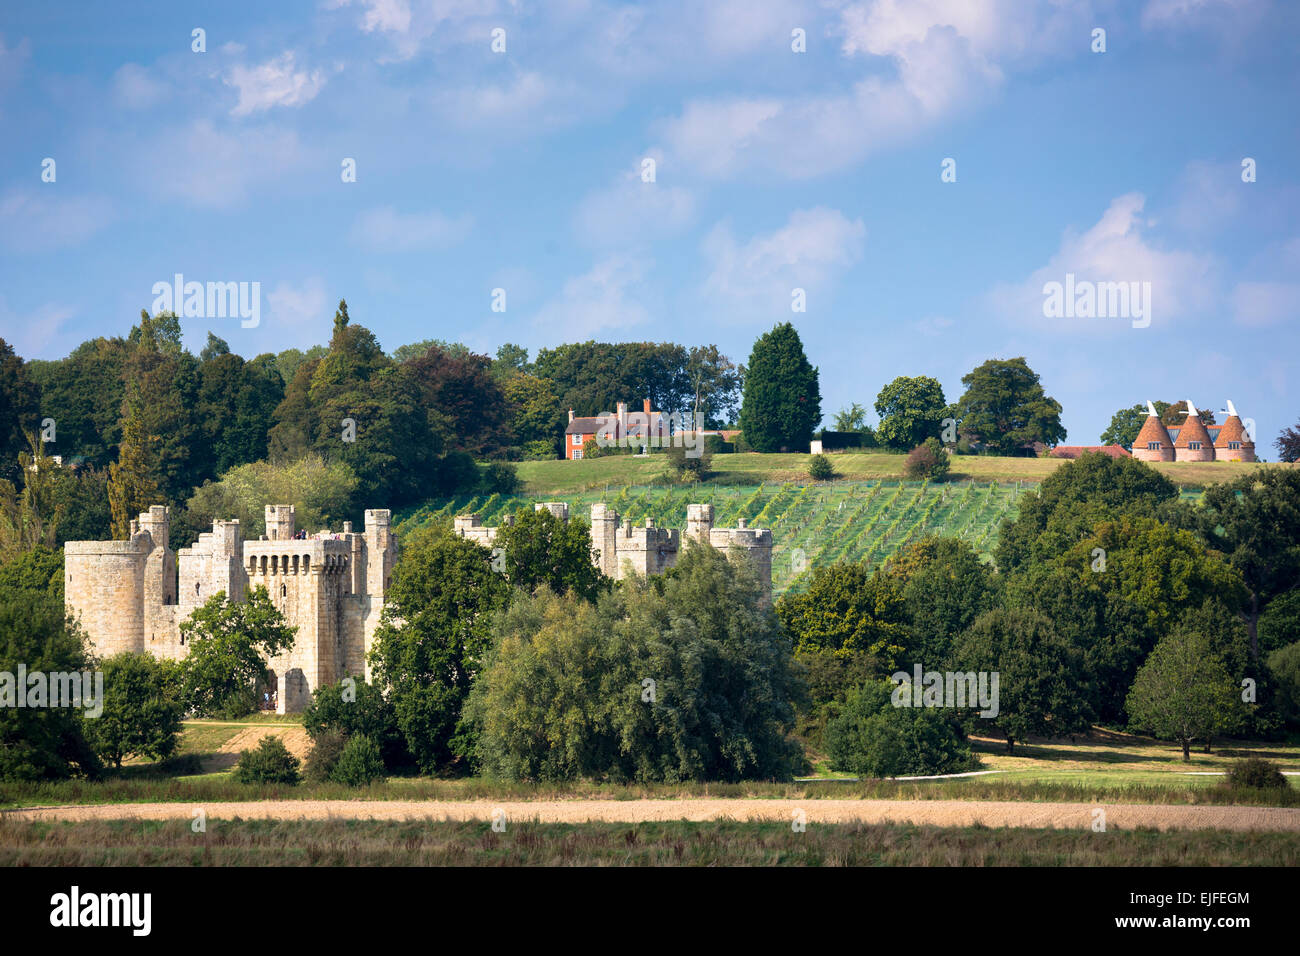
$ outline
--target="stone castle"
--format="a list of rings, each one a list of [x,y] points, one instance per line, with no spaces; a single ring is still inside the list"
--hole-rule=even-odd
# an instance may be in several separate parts
[[[398,552],[388,510],[365,510],[363,531],[355,533],[346,521],[341,532],[297,533],[293,505],[268,505],[265,509],[266,533],[257,540],[243,540],[238,520],[219,520],[191,546],[174,553],[169,545],[169,509],[155,505],[132,522],[127,540],[66,542],[65,547],[65,600],[67,612],[81,622],[97,654],[105,658],[121,652],[141,652],[177,660],[189,653],[179,625],[218,592],[239,603],[257,586],[264,586],[272,602],[296,632],[293,647],[268,661],[268,689],[279,713],[302,711],[314,690],[348,676],[369,676],[367,662]],[[620,523],[618,513],[599,503],[591,511],[593,558],[604,574],[619,579],[631,571],[644,575],[661,573],[676,564],[680,545],[679,531]],[[689,504],[686,536],[729,553],[749,555],[766,597],[770,601],[772,533],[764,529],[714,529],[712,504]],[[484,526],[476,514],[454,518],[456,533],[490,547],[498,529]],[[537,504],[567,522],[567,503]]]
[[[398,548],[387,510],[365,510],[363,531],[357,534],[346,521],[341,533],[296,534],[294,508],[289,505],[267,505],[265,534],[256,541],[243,541],[238,520],[219,520],[191,546],[174,553],[169,546],[169,510],[156,505],[132,522],[128,540],[65,543],[65,600],[68,613],[79,618],[98,654],[105,657],[122,652],[147,652],[159,657],[182,658],[188,651],[179,624],[219,591],[234,601],[243,601],[252,588],[263,585],[288,624],[297,628],[293,648],[269,661],[269,690],[280,713],[300,711],[309,701],[312,690],[349,676],[367,674],[366,659],[381,614]]]
[[[609,577],[619,580],[631,573],[645,576],[663,573],[676,563],[681,545],[681,535],[678,530],[656,528],[648,517],[643,526],[633,526],[629,518],[620,525],[620,515],[605,504],[597,502],[591,509],[591,541],[596,565]],[[715,528],[713,506],[709,504],[688,504],[685,538],[707,543],[729,555],[743,554],[748,557],[757,575],[766,599],[770,601],[773,538],[770,530],[748,528],[742,518],[737,528]],[[490,547],[495,540],[497,528],[484,526],[478,514],[456,516],[453,526],[457,534]],[[534,505],[537,510],[548,510],[563,522],[569,519],[569,506],[561,501]],[[511,524],[513,517],[507,516],[505,520]]]

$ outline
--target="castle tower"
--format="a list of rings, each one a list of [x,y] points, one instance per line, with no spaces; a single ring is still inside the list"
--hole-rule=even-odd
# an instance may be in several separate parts
[[[772,531],[765,529],[749,529],[745,520],[740,518],[737,529],[713,529],[710,533],[710,544],[734,559],[748,560],[755,573],[763,592],[765,603],[771,601],[772,583],[772,556],[773,540]]]
[[[619,527],[619,514],[604,503],[595,503],[591,510],[591,546],[598,553],[595,562],[602,573],[611,578],[616,577],[618,570],[618,560],[617,547]]]
[[[1256,461],[1255,444],[1250,438],[1232,402],[1228,399],[1227,404],[1228,416],[1219,431],[1214,443],[1215,459],[1220,460],[1252,462]]]
[[[687,516],[686,537],[696,541],[707,542],[713,527],[714,513],[713,504],[689,504],[687,508]]]
[[[293,505],[266,505],[265,513],[266,536],[268,540],[281,541],[293,539],[295,532],[295,510]]]
[[[391,585],[391,577],[398,553],[397,541],[391,530],[391,511],[387,509],[369,509],[364,512],[364,528],[363,533],[367,555],[366,581],[364,595],[360,595],[362,606],[362,658],[366,680],[370,679],[369,653],[372,647],[374,635],[380,621],[386,595]],[[351,666],[355,667],[356,662],[352,661]]]
[[[1175,459],[1174,443],[1166,427],[1161,421],[1152,403],[1148,401],[1148,416],[1132,446],[1132,454],[1134,458],[1143,461],[1171,461]]]
[[[1174,442],[1175,460],[1200,462],[1213,461],[1215,457],[1215,449],[1207,430],[1194,406],[1188,400],[1187,405],[1187,417]]]
[[[131,522],[132,532],[128,540],[65,542],[65,607],[69,615],[79,620],[97,654],[105,658],[122,652],[143,652],[145,648],[145,611],[144,598],[148,560],[156,548],[151,533],[139,530],[139,520]]]
[[[567,523],[569,516],[569,507],[567,503],[563,502],[546,502],[535,504],[534,507],[535,511],[547,510],[555,517],[561,521]]]

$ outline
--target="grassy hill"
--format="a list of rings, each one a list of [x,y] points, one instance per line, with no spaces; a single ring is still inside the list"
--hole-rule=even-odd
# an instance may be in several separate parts
[[[537,496],[561,494],[662,482],[666,462],[658,455],[648,457],[620,456],[578,461],[558,460],[522,462],[517,467],[526,494]],[[728,485],[807,481],[808,454],[746,454],[715,455],[712,466],[715,476],[708,484]],[[1065,463],[1064,459],[1012,458],[989,456],[954,456],[951,461],[950,481],[1039,482]],[[1250,470],[1265,467],[1297,467],[1293,465],[1212,462],[1206,463],[1158,463],[1152,466],[1186,488],[1198,488],[1230,480]],[[838,477],[853,480],[902,480],[905,455],[877,451],[872,453],[830,455]]]

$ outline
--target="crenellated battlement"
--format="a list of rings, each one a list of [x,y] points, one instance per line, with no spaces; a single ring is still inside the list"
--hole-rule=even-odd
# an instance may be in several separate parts
[[[219,592],[235,603],[245,601],[250,588],[262,586],[296,632],[294,647],[269,663],[278,711],[301,710],[317,687],[366,672],[366,660],[379,620],[397,554],[397,541],[391,530],[391,512],[385,509],[365,510],[365,529],[359,534],[346,522],[343,532],[298,533],[293,505],[268,505],[265,510],[267,533],[258,541],[243,541],[238,520],[218,520],[191,545],[174,554],[168,545],[169,515],[166,507],[154,506],[131,523],[132,534],[127,541],[69,542],[65,545],[65,590],[67,611],[80,619],[98,653],[105,656],[129,650],[178,659],[189,652],[180,635],[180,623]]]
[[[620,580],[630,572],[642,575],[659,574],[674,566],[680,553],[683,538],[709,544],[733,556],[743,555],[750,560],[769,600],[771,592],[771,555],[774,540],[770,529],[749,529],[742,518],[737,528],[721,529],[713,527],[714,513],[712,504],[688,504],[687,509],[687,526],[684,532],[674,529],[657,528],[649,517],[641,526],[633,525],[630,519],[621,520],[618,512],[605,503],[592,504],[590,533],[594,564],[610,577]],[[488,546],[495,542],[497,528],[484,526],[480,515],[462,515],[452,519],[455,534]],[[561,501],[535,504],[535,510],[549,510],[564,522],[569,519],[568,505]]]

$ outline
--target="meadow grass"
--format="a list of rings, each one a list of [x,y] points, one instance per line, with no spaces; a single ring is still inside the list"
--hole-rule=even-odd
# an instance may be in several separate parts
[[[1196,830],[1089,830],[921,826],[902,824],[816,824],[799,833],[783,822],[689,822],[550,824],[513,821],[504,832],[494,832],[489,822],[314,820],[210,820],[205,833],[194,833],[188,820],[152,821],[23,822],[0,819],[0,866],[446,866],[735,865],[788,866],[1294,866],[1300,859],[1300,833]]]

